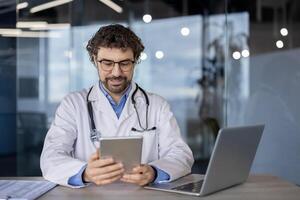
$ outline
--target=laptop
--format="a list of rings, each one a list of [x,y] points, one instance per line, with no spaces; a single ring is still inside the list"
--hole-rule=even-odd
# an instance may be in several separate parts
[[[203,196],[228,188],[242,183],[247,180],[256,152],[259,143],[264,129],[264,125],[255,125],[253,126],[249,126],[228,128],[224,128],[219,131],[206,173],[205,175],[195,174],[191,174],[171,182],[165,183],[151,183],[143,188],[171,192],[197,196]]]

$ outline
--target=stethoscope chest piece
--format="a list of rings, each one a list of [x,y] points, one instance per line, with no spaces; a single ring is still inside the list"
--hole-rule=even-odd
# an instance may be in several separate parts
[[[90,133],[90,139],[92,143],[95,147],[95,148],[100,147],[100,143],[101,133],[95,129],[93,129]]]

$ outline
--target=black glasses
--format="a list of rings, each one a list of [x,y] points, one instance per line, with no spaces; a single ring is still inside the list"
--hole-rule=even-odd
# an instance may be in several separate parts
[[[98,61],[100,64],[101,68],[105,71],[112,71],[115,65],[115,64],[119,64],[118,65],[123,72],[126,72],[131,70],[135,62],[134,61],[129,59],[123,60],[116,62],[112,60],[103,59]]]

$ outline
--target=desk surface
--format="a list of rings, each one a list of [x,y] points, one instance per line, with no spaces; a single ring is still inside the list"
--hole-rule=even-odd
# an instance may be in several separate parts
[[[61,186],[58,186],[38,199],[45,200],[76,200],[87,199],[91,200],[95,199],[108,200],[159,200],[172,200],[177,199],[184,200],[199,199],[200,197],[187,196],[179,194],[148,190],[142,188],[134,185],[122,183],[113,183],[112,185],[100,186],[91,185],[87,187],[79,189],[73,189]],[[237,199],[250,200],[268,199],[275,200],[300,200],[300,187],[297,186],[273,176],[264,176],[261,175],[257,176],[250,176],[246,183],[213,194],[200,199],[216,200],[220,199],[225,200],[233,200]],[[19,177],[16,179],[25,180],[41,180],[40,177]],[[5,179],[3,176],[1,179]]]

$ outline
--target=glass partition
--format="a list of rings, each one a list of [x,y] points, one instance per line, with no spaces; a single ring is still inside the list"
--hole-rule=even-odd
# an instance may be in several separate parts
[[[41,10],[39,6],[50,1],[26,1],[28,5],[18,11],[17,26],[22,32],[17,38],[17,88],[18,92],[17,107],[18,129],[17,133],[18,161],[18,175],[40,175],[39,160],[44,138],[53,119],[55,111],[62,98],[70,92],[89,87],[98,80],[96,68],[90,63],[85,47],[91,36],[103,25],[111,23],[120,23],[130,27],[140,36],[146,48],[140,64],[136,67],[134,80],[148,91],[157,93],[168,100],[180,126],[183,137],[192,148],[196,161],[195,169],[204,171],[211,152],[218,129],[224,125],[225,110],[223,106],[224,96],[224,74],[226,42],[225,32],[226,26],[225,5],[224,1],[212,3],[185,0],[176,2],[164,1],[116,1],[123,11],[117,11],[98,1],[70,1],[58,6]],[[234,21],[232,31],[246,30],[247,26],[239,27],[238,21]],[[143,18],[145,14],[149,14],[153,17],[150,22]],[[248,17],[245,13],[231,18]],[[25,1],[18,1],[18,5],[22,5]]]
[[[48,8],[47,6],[50,1],[17,1],[17,18],[16,29],[19,33],[9,37],[17,37],[17,73],[16,77],[17,89],[17,175],[24,176],[41,175],[39,160],[45,136],[50,126],[57,106],[60,100],[70,91],[71,51],[72,47],[71,42],[71,4],[67,3]]]
[[[300,152],[300,147],[299,143],[300,139],[299,126],[300,122],[299,107],[300,98],[298,90],[300,86],[299,49],[300,42],[299,27],[300,16],[297,11],[300,7],[299,1],[279,0],[281,1],[258,0],[254,2],[249,0],[241,2],[233,1],[228,4],[228,34],[229,52],[228,61],[226,67],[226,78],[227,82],[226,93],[227,122],[228,126],[236,126],[254,124],[265,124],[265,130],[252,167],[252,173],[266,173],[278,176],[298,184],[300,184],[300,160],[297,152]],[[235,18],[236,26],[232,26],[230,22],[230,16],[238,15],[240,16]],[[240,29],[240,34],[233,33],[232,29]]]
[[[16,1],[0,1],[0,167],[0,176],[12,176],[16,174],[16,119],[16,74],[16,38],[6,37],[2,37],[2,34],[9,32],[15,26],[16,22],[16,13],[15,15]]]

